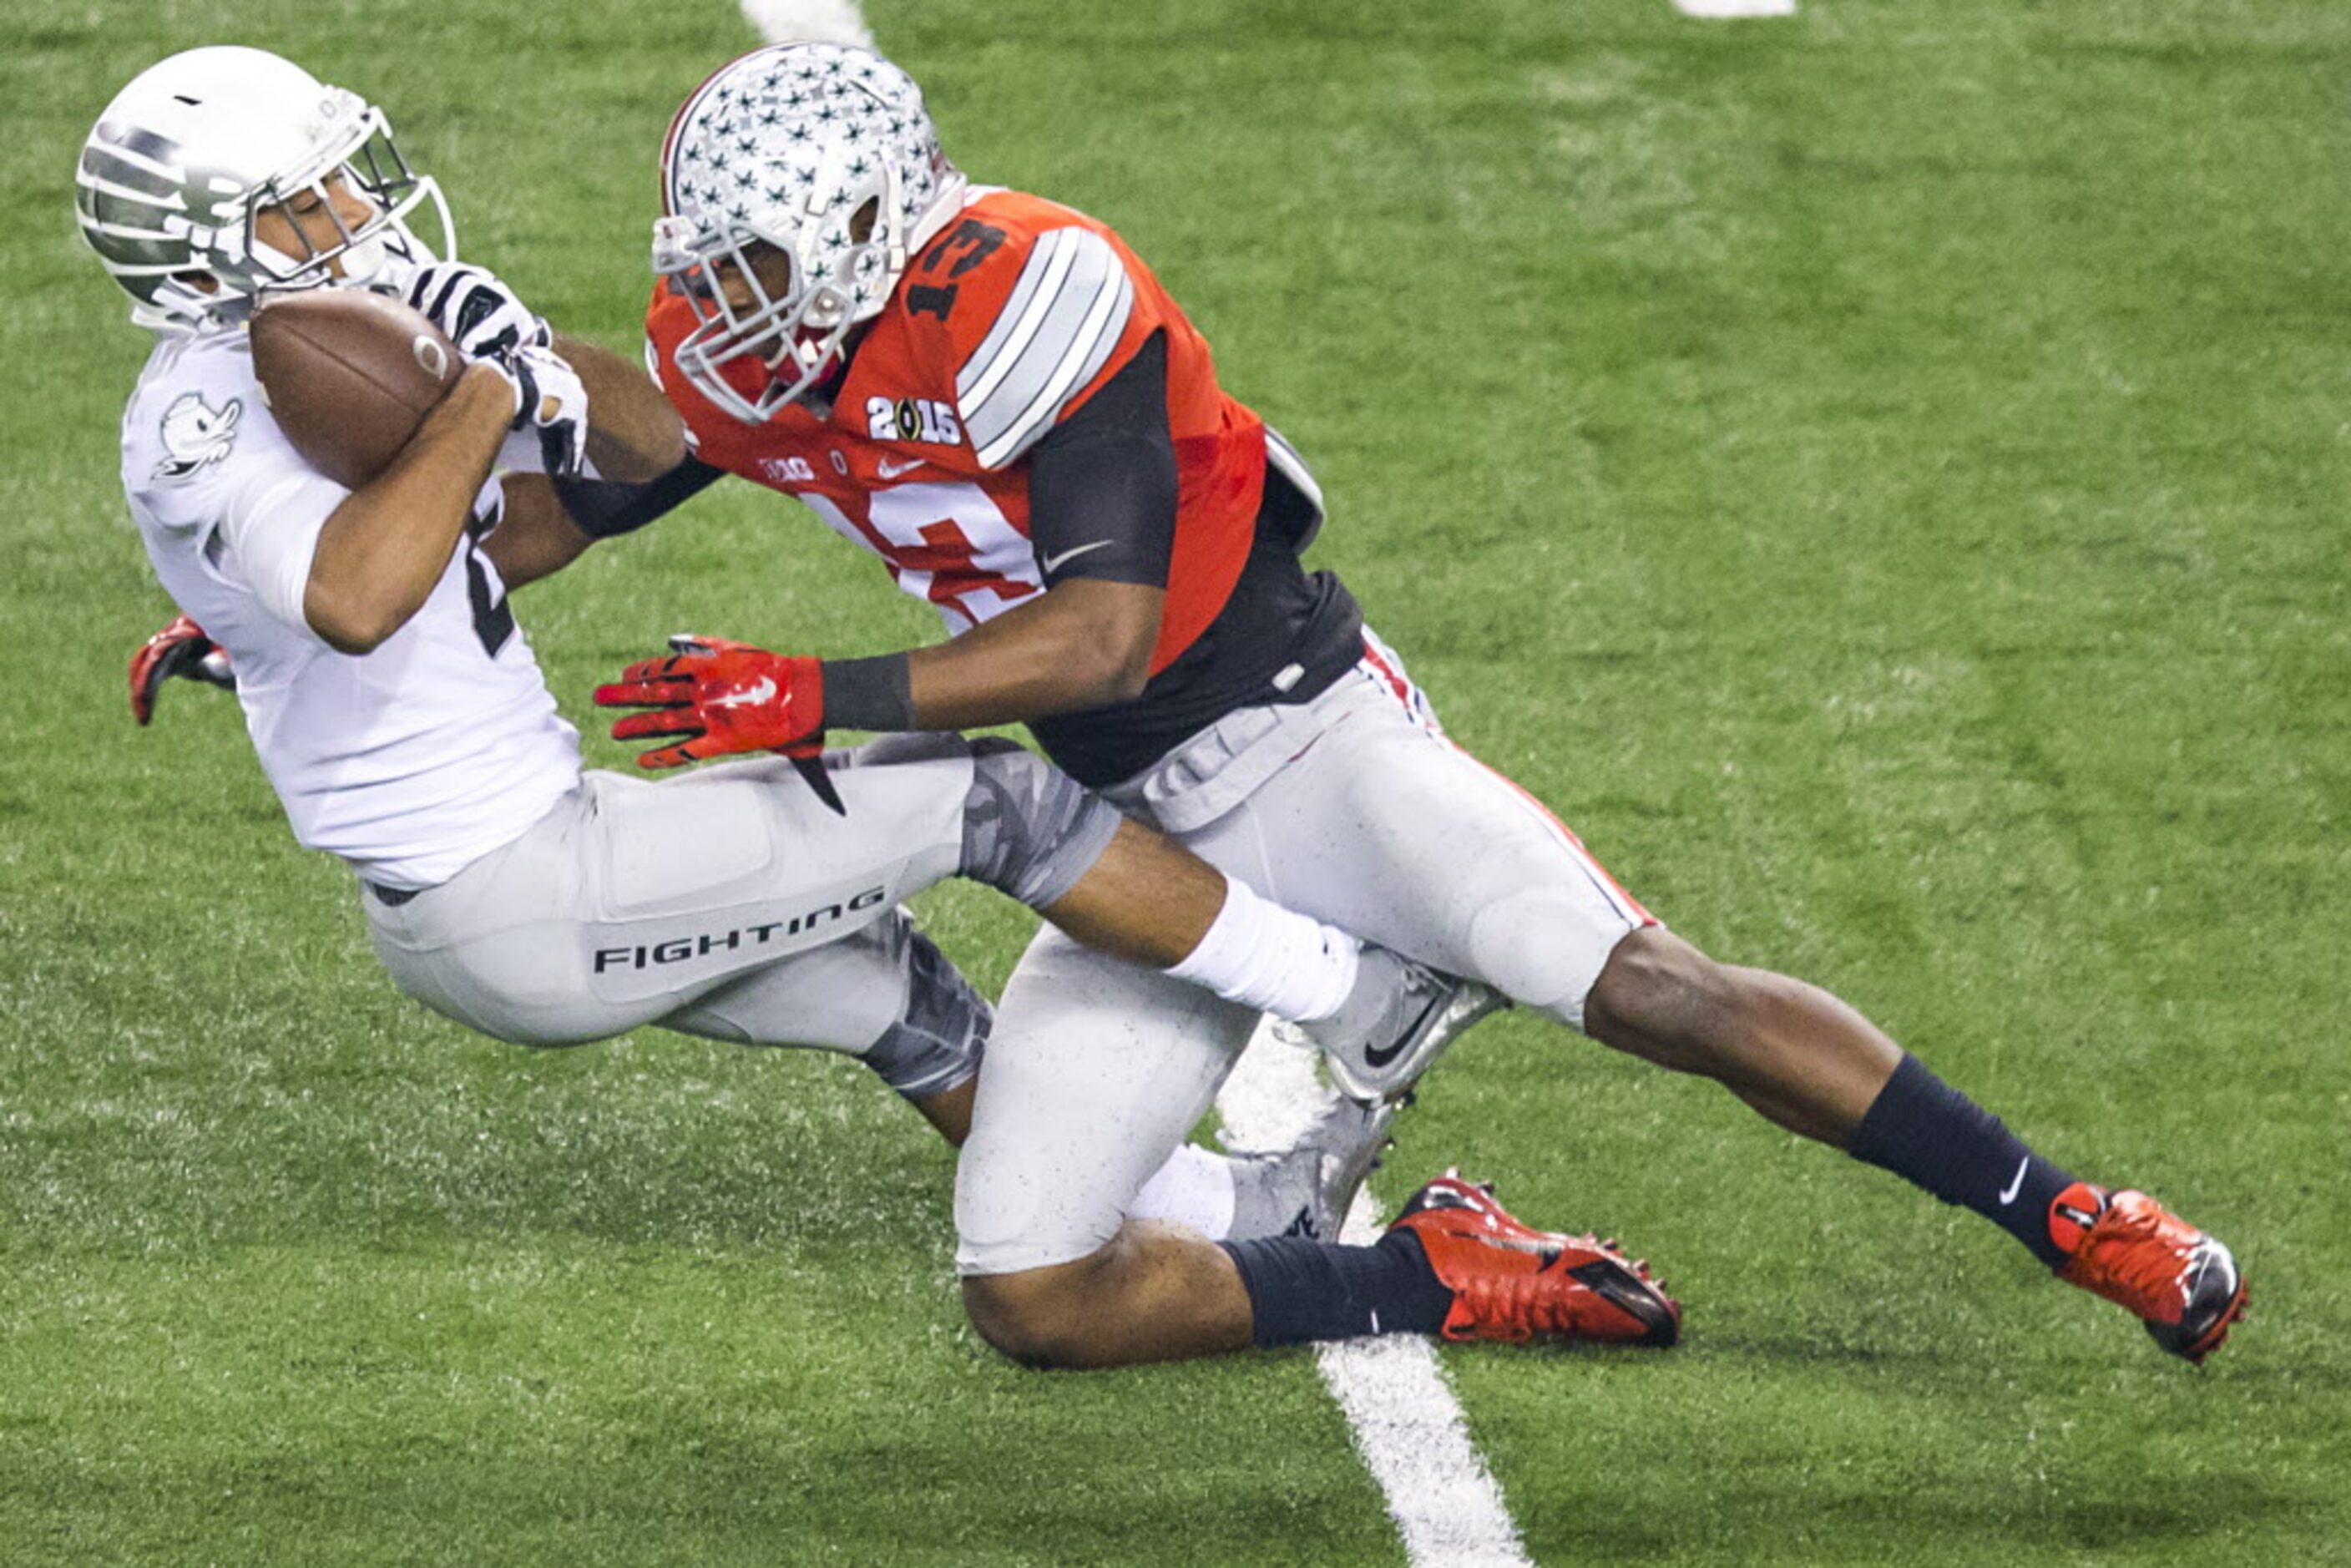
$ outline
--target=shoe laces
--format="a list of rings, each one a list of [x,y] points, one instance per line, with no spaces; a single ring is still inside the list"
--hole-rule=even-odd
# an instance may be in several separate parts
[[[1561,1239],[1567,1244],[1562,1254],[1533,1273],[1474,1274],[1455,1290],[1456,1303],[1478,1328],[1510,1330],[1519,1336],[1543,1334],[1572,1336],[1592,1333],[1592,1325],[1580,1315],[1588,1303],[1608,1307],[1606,1299],[1573,1277],[1564,1258],[1569,1251],[1602,1255],[1626,1265],[1643,1281],[1651,1282],[1646,1260],[1627,1260],[1614,1239],[1603,1241],[1588,1235]]]
[[[2175,1321],[2183,1310],[2187,1300],[2187,1272],[2202,1237],[2148,1198],[2128,1203],[2118,1194],[2094,1222],[2065,1272],[2076,1282],[2134,1311],[2143,1318]]]
[[[1578,1282],[1570,1281],[1562,1291],[1552,1274],[1495,1277],[1482,1276],[1468,1281],[1456,1291],[1456,1307],[1466,1313],[1469,1325],[1489,1336],[1499,1332],[1521,1339],[1538,1334],[1571,1335],[1578,1330],[1573,1297],[1585,1292]]]

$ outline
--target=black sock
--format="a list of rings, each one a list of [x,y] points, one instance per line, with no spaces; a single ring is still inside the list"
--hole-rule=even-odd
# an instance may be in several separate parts
[[[1393,1333],[1436,1333],[1451,1308],[1452,1292],[1438,1281],[1416,1233],[1399,1228],[1368,1248],[1287,1237],[1220,1244],[1235,1263],[1253,1307],[1253,1343],[1260,1348]]]
[[[1865,1115],[1850,1144],[1852,1156],[1892,1171],[1947,1203],[1968,1207],[2006,1229],[2053,1270],[2068,1260],[2050,1235],[2048,1218],[2051,1204],[2075,1178],[2032,1152],[1996,1117],[1938,1078],[1908,1053]]]

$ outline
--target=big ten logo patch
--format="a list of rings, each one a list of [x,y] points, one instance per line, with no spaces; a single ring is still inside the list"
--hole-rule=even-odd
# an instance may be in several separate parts
[[[869,438],[873,439],[953,444],[962,441],[962,428],[952,404],[935,400],[905,398],[893,400],[878,396],[868,399]]]

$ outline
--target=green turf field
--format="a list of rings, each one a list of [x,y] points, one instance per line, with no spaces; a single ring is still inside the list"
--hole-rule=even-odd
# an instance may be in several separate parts
[[[2351,609],[2342,506],[2351,491],[2351,11],[2335,1],[1810,1],[1792,22],[1698,25],[1655,0],[1374,5],[884,0],[869,19],[928,89],[951,152],[979,179],[1037,188],[1115,222],[1211,336],[1227,380],[1314,460],[1335,508],[1315,559],[1342,570],[1465,743],[1552,802],[1640,897],[1702,946],[1831,985],[2084,1176],[2148,1186],[2238,1248],[2256,1315],[2201,1375],[2160,1355],[2118,1310],[2052,1283],[1990,1227],[1764,1125],[1723,1095],[1513,1017],[1489,1025],[1428,1082],[1382,1191],[1459,1160],[1535,1219],[1619,1233],[1657,1260],[1688,1307],[1687,1343],[1666,1354],[1447,1352],[1468,1421],[1538,1561],[1982,1563],[2351,1561],[2351,1082],[2340,1035],[2351,936]],[[473,1037],[402,1001],[371,959],[345,872],[294,848],[227,701],[183,686],[144,733],[122,711],[122,658],[166,615],[116,488],[115,421],[144,350],[71,223],[70,166],[95,110],[153,57],[201,41],[263,43],[378,99],[452,196],[465,245],[562,325],[633,347],[658,138],[677,99],[753,36],[729,2],[4,0],[5,402],[0,634],[13,674],[0,723],[0,1563],[1183,1564],[1402,1563],[1378,1494],[1304,1354],[1090,1377],[1016,1372],[965,1328],[951,1281],[948,1154],[856,1067],[654,1037],[539,1056]],[[517,601],[562,701],[587,728],[589,686],[682,626],[846,654],[934,634],[870,562],[770,495],[726,486]],[[992,988],[1028,930],[1011,904],[958,890],[927,906],[942,942]]]

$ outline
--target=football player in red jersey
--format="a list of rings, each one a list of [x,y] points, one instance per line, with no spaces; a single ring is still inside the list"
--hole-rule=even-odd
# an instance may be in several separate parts
[[[827,729],[930,730],[1021,721],[1062,768],[1259,889],[1668,1069],[1711,1076],[1764,1115],[1993,1219],[2062,1276],[2127,1305],[2167,1351],[2200,1360],[2241,1312],[2245,1290],[2229,1249],[2137,1192],[2093,1186],[2040,1156],[1841,1000],[1800,980],[1716,962],[1654,920],[1540,805],[1446,739],[1427,704],[1335,579],[1298,561],[1323,517],[1320,492],[1289,445],[1219,387],[1206,343],[1143,263],[1102,222],[1029,194],[970,185],[944,156],[915,84],[871,52],[820,44],[761,48],[721,68],[684,103],[664,145],[648,361],[689,428],[695,455],[653,489],[613,493],[612,527],[634,526],[726,472],[798,497],[941,612],[949,641],[877,658],[649,659],[598,700],[643,708],[614,733],[666,739],[648,766],[814,741]],[[1029,1362],[1085,1366],[1311,1339],[1405,1313],[1341,1247],[1291,1237],[1219,1247],[1120,1222],[1120,1202],[1202,1112],[1255,1020],[1180,993],[1167,978],[1086,952],[1045,929],[1007,987],[958,1179],[959,1261],[972,1319],[993,1343]],[[1420,1207],[1477,1228],[1475,1200],[1429,1188]],[[1448,1284],[1507,1319],[1515,1287]]]
[[[455,242],[434,183],[411,172],[377,108],[263,50],[218,46],[182,52],[141,73],[100,112],[75,177],[83,235],[159,342],[125,412],[121,481],[152,565],[183,611],[131,660],[131,708],[147,724],[161,683],[178,675],[233,688],[298,838],[350,866],[378,957],[402,991],[459,1023],[518,1044],[572,1045],[646,1025],[748,1044],[799,1044],[854,1055],[953,1142],[968,1129],[991,1011],[899,906],[903,898],[950,873],[987,883],[1077,933],[1238,1002],[1301,1019],[1309,1039],[1374,1064],[1398,1087],[1460,1021],[1455,983],[1256,896],[1009,742],[903,735],[824,760],[762,758],[661,785],[582,767],[506,593],[575,559],[612,508],[589,454],[617,481],[655,484],[686,451],[676,413],[629,362],[559,338],[489,272],[435,254],[402,215],[440,213],[443,251]],[[323,476],[287,441],[257,382],[246,324],[258,295],[282,287],[396,288],[449,334],[471,366],[391,471],[354,493]],[[1640,1268],[1596,1240],[1514,1230],[1479,1189],[1440,1180],[1391,1242],[1346,1255],[1384,1287],[1359,1312],[1411,1292],[1431,1331],[1670,1340],[1678,1312]],[[1176,1152],[1128,1210],[1229,1237],[1329,1233],[1380,1148],[1388,1106],[1332,1103],[1290,1150],[1247,1160]],[[691,656],[705,684],[742,667],[747,723],[764,725],[784,703],[757,652],[697,642]]]

